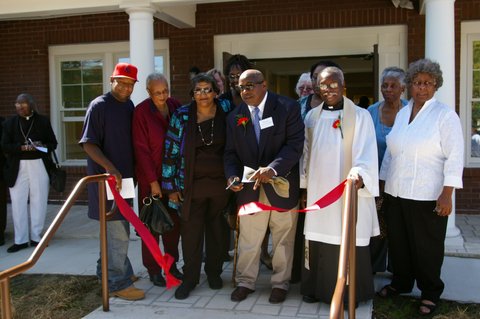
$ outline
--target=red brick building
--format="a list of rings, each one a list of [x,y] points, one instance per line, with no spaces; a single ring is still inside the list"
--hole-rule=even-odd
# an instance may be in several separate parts
[[[0,79],[0,116],[13,115],[15,97],[21,92],[30,92],[37,100],[41,113],[49,114],[60,143],[58,152],[63,163],[69,170],[69,192],[75,182],[85,174],[85,160],[81,150],[76,144],[84,113],[90,97],[108,90],[108,76],[116,62],[129,57],[129,41],[133,39],[131,6],[146,5],[154,14],[153,28],[155,67],[169,76],[171,84],[171,95],[188,102],[188,71],[193,65],[205,71],[213,67],[222,68],[222,52],[245,54],[266,72],[271,89],[288,94],[286,87],[293,87],[299,74],[307,70],[312,61],[330,57],[345,66],[347,93],[352,98],[365,93],[373,100],[377,99],[378,75],[385,66],[394,65],[406,68],[409,62],[425,56],[426,46],[426,4],[443,0],[413,1],[414,9],[396,8],[391,0],[341,1],[307,0],[261,0],[226,2],[198,1],[115,1],[99,0],[98,6],[81,8],[62,8],[53,1],[44,1],[45,8],[30,7],[22,11],[25,6],[9,4],[0,10],[0,64],[3,70]],[[453,13],[454,36],[451,63],[454,67],[455,108],[461,117],[465,132],[467,154],[463,189],[456,192],[457,212],[478,211],[480,202],[480,159],[470,156],[470,126],[480,125],[480,2],[476,0],[446,0],[454,5]],[[140,99],[146,96],[140,85],[136,90],[136,98]],[[62,199],[67,193],[62,196],[52,192],[51,200]],[[434,41],[441,43],[444,39],[438,36]]]

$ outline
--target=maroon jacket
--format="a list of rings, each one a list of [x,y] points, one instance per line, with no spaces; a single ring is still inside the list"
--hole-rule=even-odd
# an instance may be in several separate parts
[[[163,154],[165,137],[169,124],[169,120],[164,119],[153,103],[151,99],[148,98],[136,106],[133,116],[132,128],[133,142],[135,157],[135,171],[139,187],[139,202],[145,197],[150,194],[150,183],[156,180],[161,184]],[[168,98],[166,102],[169,109],[169,116],[182,104],[174,98]]]

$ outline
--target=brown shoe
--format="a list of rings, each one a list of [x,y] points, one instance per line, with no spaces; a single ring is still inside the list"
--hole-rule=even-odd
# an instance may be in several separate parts
[[[127,300],[138,300],[143,299],[145,298],[145,294],[143,290],[137,288],[133,285],[130,286],[124,289],[112,292],[110,292],[110,297],[116,297]]]
[[[231,301],[238,302],[245,300],[249,294],[253,293],[255,290],[250,289],[245,287],[239,286],[232,292],[231,297]]]
[[[273,288],[271,292],[271,294],[269,298],[269,302],[273,304],[281,303],[281,302],[285,301],[287,293],[287,290],[282,289],[278,288]]]

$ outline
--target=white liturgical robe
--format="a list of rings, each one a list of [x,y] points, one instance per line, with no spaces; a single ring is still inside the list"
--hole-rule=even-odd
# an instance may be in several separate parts
[[[352,166],[348,174],[344,173],[344,157],[343,138],[339,128],[335,128],[333,124],[338,119],[343,117],[344,110],[330,111],[321,109],[322,105],[309,112],[305,118],[306,136],[303,156],[301,160],[301,188],[307,188],[307,206],[311,205],[335,187],[348,175],[357,173],[363,178],[364,188],[358,190],[358,216],[356,232],[357,237],[356,246],[368,246],[371,237],[379,234],[379,227],[374,197],[379,194],[378,179],[378,162],[375,130],[370,114],[366,110],[354,105],[351,100],[344,98],[344,107],[353,107],[355,112],[355,128],[353,133],[352,150]],[[341,216],[343,200],[339,200],[327,207],[319,210],[306,213],[304,235],[307,240],[321,242],[329,244],[340,245],[341,235]],[[308,128],[313,128],[313,134],[309,138]],[[321,112],[319,116],[316,112]]]

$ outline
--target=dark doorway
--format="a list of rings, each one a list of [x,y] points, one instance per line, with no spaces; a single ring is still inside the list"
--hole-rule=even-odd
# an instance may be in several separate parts
[[[346,85],[346,95],[357,104],[361,96],[367,96],[371,103],[375,102],[375,86],[376,86],[374,74],[374,54],[367,55],[358,55],[325,57],[293,58],[267,59],[254,59],[255,66],[264,73],[268,81],[269,89],[277,93],[298,99],[295,89],[296,84],[300,75],[305,72],[309,72],[311,65],[320,60],[331,60],[340,65],[344,72]]]

